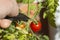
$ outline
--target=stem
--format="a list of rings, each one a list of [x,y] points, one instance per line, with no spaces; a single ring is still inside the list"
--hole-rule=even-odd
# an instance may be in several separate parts
[[[28,14],[27,14],[29,18],[30,14],[30,6],[29,8],[30,5],[29,0],[28,1]]]
[[[37,2],[36,6],[37,4],[37,10],[33,18],[35,18],[39,13],[39,5],[38,7],[39,4]]]
[[[34,37],[35,36],[38,40],[40,40],[40,38],[34,33],[33,33],[34,32],[30,29],[32,33]]]
[[[39,12],[39,7],[37,3],[37,10],[32,19],[31,17],[31,20],[37,24],[38,23],[36,19],[35,21],[35,17],[37,16]]]
[[[36,25],[38,23],[37,20],[33,19],[35,18],[30,18],[30,20],[32,20]]]

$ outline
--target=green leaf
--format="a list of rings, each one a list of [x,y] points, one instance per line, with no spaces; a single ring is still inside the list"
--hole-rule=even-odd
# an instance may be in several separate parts
[[[36,8],[36,6],[34,4],[30,4],[30,10],[35,10]]]
[[[23,1],[21,0],[15,0],[19,3]]]
[[[27,35],[21,35],[18,40],[25,40],[26,36]]]
[[[45,40],[49,40],[48,36],[45,35],[43,36]]]
[[[28,3],[28,0],[23,0],[22,3]],[[29,3],[31,3],[35,0],[29,0]]]
[[[4,32],[2,31],[4,30],[0,29],[0,33]]]
[[[15,39],[15,35],[13,34],[7,34],[5,35],[4,35],[3,39],[14,40]]]
[[[45,12],[43,15],[44,20],[46,18],[47,14]]]

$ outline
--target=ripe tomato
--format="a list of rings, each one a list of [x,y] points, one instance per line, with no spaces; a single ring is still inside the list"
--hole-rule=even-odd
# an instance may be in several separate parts
[[[36,32],[40,31],[42,26],[41,22],[39,22],[36,24],[33,22],[31,22],[30,27],[32,30],[32,31]]]

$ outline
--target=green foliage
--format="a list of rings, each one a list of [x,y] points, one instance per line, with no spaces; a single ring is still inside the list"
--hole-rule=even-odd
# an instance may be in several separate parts
[[[38,39],[37,36],[36,36],[32,33],[25,29],[26,27],[23,29],[21,29],[14,26],[16,25],[12,23],[10,27],[6,29],[1,29],[0,27],[0,39],[5,40],[37,40]],[[45,38],[43,39],[48,39],[49,40],[46,36],[42,37],[42,36],[39,37],[38,35],[39,39],[39,40]],[[29,24],[28,21],[27,23]],[[26,23],[26,25],[27,25],[27,24]],[[27,28],[28,30],[28,27]],[[41,37],[41,38],[40,39],[40,37]]]
[[[16,3],[21,3],[23,1],[21,0],[15,0],[18,2]]]
[[[45,10],[43,17],[45,18],[47,16],[49,24],[53,26],[54,27],[56,27],[55,20],[54,21],[55,16],[54,18],[54,13],[56,10],[57,5],[58,7],[58,0],[46,0],[45,4],[46,8],[46,12]]]
[[[28,0],[15,0],[19,3],[20,2],[24,3],[28,3]],[[29,3],[31,3],[35,0],[29,0]]]
[[[28,0],[23,0],[22,4],[23,3],[28,3]],[[31,3],[35,0],[29,0],[29,3]]]

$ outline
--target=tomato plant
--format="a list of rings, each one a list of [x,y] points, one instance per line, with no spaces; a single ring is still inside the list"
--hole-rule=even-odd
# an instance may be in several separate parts
[[[40,31],[42,26],[41,22],[39,22],[36,24],[33,22],[31,22],[30,27],[32,30],[32,31],[36,32]]]

